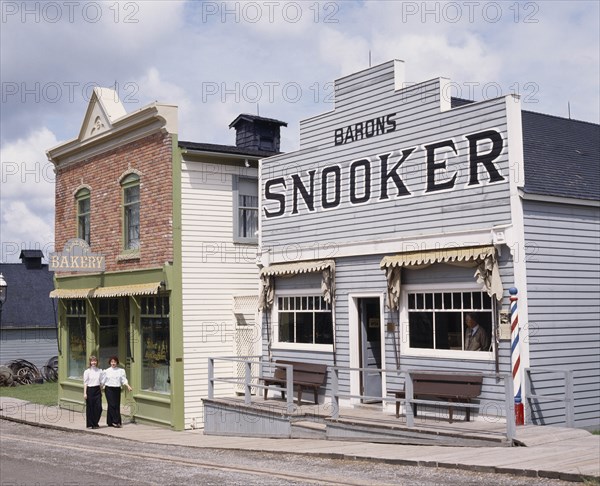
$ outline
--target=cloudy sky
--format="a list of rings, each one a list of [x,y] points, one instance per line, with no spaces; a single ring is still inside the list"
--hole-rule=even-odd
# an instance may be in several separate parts
[[[227,126],[240,112],[253,113],[289,122],[283,131],[282,150],[294,150],[298,143],[298,120],[332,109],[332,80],[391,59],[405,60],[407,82],[417,82],[441,76],[451,78],[455,96],[480,100],[514,92],[521,94],[524,109],[568,117],[569,104],[572,118],[599,123],[599,3],[595,1],[460,1],[438,2],[408,1],[286,1],[252,2],[196,1],[192,2],[128,1],[30,2],[1,1],[1,80],[2,84],[0,214],[1,262],[16,262],[21,248],[40,248],[46,254],[53,249],[54,213],[53,170],[45,155],[46,150],[77,135],[94,85],[115,88],[128,113],[155,100],[179,106],[180,140],[234,144],[234,134]]]

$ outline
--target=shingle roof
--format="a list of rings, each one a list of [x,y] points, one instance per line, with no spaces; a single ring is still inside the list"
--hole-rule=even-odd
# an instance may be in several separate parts
[[[8,328],[55,327],[56,325],[53,303],[49,296],[54,287],[53,278],[53,273],[49,271],[47,265],[43,265],[39,268],[33,268],[27,269],[23,263],[6,263],[0,265],[0,271],[3,275],[8,285],[7,298],[3,306],[1,322],[2,328]]]
[[[180,148],[192,150],[221,153],[225,154],[244,155],[260,158],[272,156],[277,154],[277,152],[258,150],[245,148],[241,148],[236,146],[214,144],[190,142],[186,141],[179,141],[178,144]]]
[[[524,155],[525,183],[524,192],[532,194],[567,197],[581,199],[600,200],[600,125],[543,114],[526,111],[522,111],[523,147]]]

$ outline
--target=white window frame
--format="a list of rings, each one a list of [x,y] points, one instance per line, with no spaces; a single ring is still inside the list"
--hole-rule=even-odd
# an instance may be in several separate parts
[[[251,244],[258,245],[258,235],[256,234],[252,236],[241,236],[239,232],[240,212],[239,196],[240,194],[240,181],[245,180],[254,182],[256,185],[257,193],[257,204],[256,208],[257,220],[257,232],[259,225],[260,197],[258,185],[258,178],[249,176],[233,176],[233,242],[238,243]]]
[[[465,283],[447,283],[443,284],[411,284],[403,285],[401,289],[401,308],[400,312],[401,342],[401,354],[407,356],[437,358],[461,360],[494,361],[494,352],[495,342],[493,334],[489,337],[492,345],[491,351],[475,351],[453,350],[437,349],[415,348],[410,348],[408,301],[408,294],[416,292],[437,292],[441,291],[450,292],[458,291],[463,292],[469,291],[474,292],[479,292],[483,290],[475,284]],[[496,318],[496,305],[492,297],[492,333],[494,328],[494,322]]]
[[[277,291],[274,301],[271,313],[272,331],[272,340],[274,349],[304,351],[329,352],[333,352],[333,344],[292,343],[279,341],[279,322],[278,318],[279,314],[279,297],[296,297],[323,296],[321,288],[311,288],[309,289],[295,289]],[[331,307],[332,319],[332,327],[335,326],[333,313],[335,311]],[[333,339],[335,339],[335,333],[332,329],[333,335]]]

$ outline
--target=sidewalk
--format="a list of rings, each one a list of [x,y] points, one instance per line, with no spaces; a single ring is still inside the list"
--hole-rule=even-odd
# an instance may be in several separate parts
[[[556,427],[526,426],[517,428],[517,438],[528,447],[487,447],[483,448],[463,447],[422,446],[308,439],[269,439],[238,437],[205,436],[201,430],[174,431],[166,428],[125,422],[121,429],[104,426],[97,430],[86,430],[84,414],[67,410],[35,404],[8,397],[0,397],[0,418],[35,425],[93,434],[102,434],[146,443],[177,445],[189,447],[289,453],[377,461],[395,464],[467,469],[484,472],[507,473],[532,477],[555,478],[571,481],[590,479],[600,480],[600,437],[582,430]]]

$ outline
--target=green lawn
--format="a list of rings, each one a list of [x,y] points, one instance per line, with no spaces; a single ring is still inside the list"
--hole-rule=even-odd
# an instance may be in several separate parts
[[[58,401],[58,382],[46,382],[42,384],[19,385],[12,387],[0,387],[0,396],[5,397],[13,397],[35,403],[46,405],[57,405]]]

